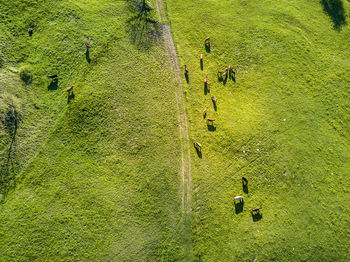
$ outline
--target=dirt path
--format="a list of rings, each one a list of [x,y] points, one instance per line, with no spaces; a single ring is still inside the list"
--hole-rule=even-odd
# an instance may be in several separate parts
[[[184,97],[183,93],[181,71],[179,65],[178,58],[169,25],[168,26],[163,0],[156,0],[158,17],[162,23],[162,33],[164,44],[168,54],[170,64],[170,68],[173,73],[175,88],[175,93],[178,110],[179,131],[181,143],[181,161],[180,166],[181,184],[180,188],[181,206],[183,214],[182,221],[183,226],[184,252],[187,259],[192,257],[191,221],[191,186],[192,180],[191,169],[190,146],[188,130],[188,123],[186,114]]]

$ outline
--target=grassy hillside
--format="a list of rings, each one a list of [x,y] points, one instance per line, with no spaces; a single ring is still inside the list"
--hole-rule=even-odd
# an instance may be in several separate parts
[[[180,146],[174,83],[166,51],[161,43],[160,28],[154,11],[142,13],[138,1],[92,0],[32,1],[0,0],[0,261],[186,261],[186,243],[181,206],[181,183],[179,174]],[[182,68],[186,64],[189,69],[189,83],[183,78],[189,122],[191,142],[199,141],[203,147],[201,156],[192,148],[192,242],[195,261],[349,261],[350,144],[349,93],[350,72],[349,27],[350,3],[339,0],[306,1],[168,0],[166,6]],[[236,71],[236,78],[218,81],[217,71],[225,69],[230,63]],[[216,118],[215,127],[208,127],[202,114],[205,108],[209,117]],[[233,198],[241,194],[245,199],[243,207],[234,206]],[[253,217],[249,210],[262,206],[262,217]],[[203,39],[211,36],[211,48],[205,51]],[[249,178],[248,189],[242,188],[241,176]],[[204,89],[203,80],[207,75],[210,85],[208,90]],[[204,54],[204,69],[200,69],[199,57]],[[217,97],[217,111],[213,107],[211,96]],[[71,85],[75,86],[70,97],[65,90]],[[46,76],[58,74],[58,81],[53,81]],[[90,46],[88,52],[83,42],[87,40]],[[156,2],[152,0],[147,2],[154,8]]]
[[[0,261],[168,261],[181,260],[183,255],[180,199],[178,195],[180,180],[178,173],[179,149],[176,108],[171,74],[165,70],[169,64],[156,27],[153,23],[145,23],[134,18],[139,10],[133,1],[79,1],[66,0],[62,1],[0,1],[0,48],[1,156],[0,257]],[[65,89],[74,84],[73,95],[69,97]],[[58,74],[58,82],[53,82],[46,76]],[[88,54],[84,43],[87,39],[91,48]],[[30,26],[33,30],[32,37],[27,33]],[[155,20],[155,13],[148,17]]]
[[[167,0],[167,10],[182,67],[186,64],[189,69],[189,83],[185,86],[191,139],[202,144],[202,158],[192,151],[193,207],[192,218],[193,248],[197,261],[350,261],[349,205],[350,199],[349,163],[350,159],[350,127],[349,110],[350,54],[349,43],[350,35],[349,18],[350,4],[346,1],[283,1],[189,0],[179,1]],[[230,63],[236,70],[236,82],[228,79],[226,83],[218,81],[217,71],[225,69]],[[207,127],[201,112],[206,108],[208,117],[216,118],[215,129]],[[233,199],[237,194],[245,197],[243,211],[236,210]],[[262,206],[262,217],[253,218],[249,210]],[[249,189],[244,193],[241,181],[242,175],[249,179]],[[211,36],[211,47],[209,53],[204,50],[204,38]],[[203,80],[207,74],[211,86],[208,94],[204,89]],[[204,69],[200,69],[199,55],[204,54]],[[213,107],[211,96],[217,97],[217,112]]]

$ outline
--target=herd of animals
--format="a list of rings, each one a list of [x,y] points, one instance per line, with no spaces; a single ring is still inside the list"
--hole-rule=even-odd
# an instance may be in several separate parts
[[[223,81],[223,79],[227,77],[235,81],[235,75],[236,73],[230,65],[223,71],[217,71],[218,81]],[[208,126],[214,126],[215,118],[207,118],[207,112],[205,108],[203,112],[203,117],[206,118],[206,122]],[[234,201],[235,205],[243,205],[244,198],[241,196],[235,196]],[[251,210],[253,217],[257,215],[261,216],[261,207],[258,207]],[[210,49],[210,37],[207,37],[204,42],[206,50]],[[201,153],[202,145],[198,142],[194,142],[194,146],[197,151]],[[248,180],[246,177],[242,177],[242,182],[243,188],[248,188]],[[217,110],[217,99],[214,95],[211,98],[215,110]],[[185,77],[188,83],[189,75],[189,70],[186,64],[185,66]],[[47,77],[53,80],[51,81],[58,81],[58,74],[50,75]],[[205,76],[204,83],[204,88],[207,89],[209,85],[207,76]],[[70,96],[73,91],[73,85],[65,89]],[[200,56],[200,65],[203,69],[203,53]],[[86,39],[85,44],[88,53],[90,46]],[[30,27],[29,32],[30,36],[33,34],[33,30]]]
[[[53,81],[51,82],[57,82],[58,80],[58,75],[56,74],[52,75],[50,75],[47,77]],[[70,97],[72,95],[73,91],[74,85],[69,86],[71,87],[66,88],[67,93],[68,91],[68,96]],[[85,44],[87,52],[89,51],[90,47],[89,42],[86,40],[84,44]],[[33,34],[33,29],[31,28],[29,28],[28,32],[30,36]]]
[[[219,81],[223,81],[223,79],[228,77],[228,78],[233,80],[234,82],[236,73],[231,66],[230,64],[224,71],[218,71],[217,73],[218,79]],[[253,208],[251,211],[253,218],[258,217],[262,218],[261,211],[262,207],[257,207],[259,208]],[[203,117],[207,119],[206,120],[207,125],[209,126],[213,126],[216,119],[214,118],[206,118],[207,112],[205,108],[203,112]],[[235,205],[243,205],[244,200],[243,196],[236,196],[235,198],[234,196],[234,201]],[[198,142],[194,142],[194,146],[197,152],[197,153],[201,153],[202,147],[202,145]],[[210,50],[210,37],[207,37],[204,42],[204,43],[206,50]],[[248,186],[248,180],[246,177],[242,177],[242,184],[244,189],[249,187]],[[217,100],[214,95],[213,97],[212,95],[211,99],[213,103],[215,111],[217,110]],[[185,66],[185,77],[187,82],[188,82],[189,76],[189,70],[186,64]],[[204,86],[205,90],[207,89],[209,85],[207,76],[206,75],[204,81]],[[203,68],[203,54],[201,54],[200,57],[200,64],[202,70]]]

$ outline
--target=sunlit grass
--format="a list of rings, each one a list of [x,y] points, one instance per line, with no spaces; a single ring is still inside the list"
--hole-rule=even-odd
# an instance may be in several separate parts
[[[202,144],[202,159],[192,149],[193,180],[193,234],[195,255],[205,261],[344,261],[349,260],[349,216],[347,212],[349,199],[349,179],[346,167],[350,156],[348,111],[350,71],[348,41],[350,33],[348,25],[336,31],[332,22],[320,2],[300,1],[175,1],[167,0],[167,8],[181,64],[188,65],[190,82],[185,87],[191,139]],[[224,86],[216,77],[217,70],[222,70],[230,64],[237,69],[236,82],[228,81]],[[209,131],[202,116],[203,108],[208,108],[208,117],[215,117],[216,131]],[[236,195],[243,195],[245,199],[243,212],[236,215],[233,199]],[[249,210],[262,206],[262,219],[254,222]],[[206,74],[211,85],[209,94],[205,95],[203,81]],[[244,193],[241,181],[242,175],[249,179],[248,193]],[[211,51],[207,53],[204,47],[204,38],[211,36]],[[213,94],[218,99],[218,109],[215,113],[210,98]],[[199,55],[204,54],[204,67],[202,72],[199,65]],[[349,4],[344,1],[345,12],[349,14]]]

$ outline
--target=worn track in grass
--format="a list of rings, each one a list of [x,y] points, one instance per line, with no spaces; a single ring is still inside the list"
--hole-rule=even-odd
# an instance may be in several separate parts
[[[188,123],[186,113],[184,97],[183,92],[181,72],[177,54],[171,33],[169,24],[167,22],[167,18],[165,13],[163,0],[156,0],[158,16],[161,22],[163,40],[169,59],[169,66],[173,74],[175,89],[175,93],[178,110],[179,132],[181,143],[181,157],[180,168],[181,182],[180,191],[182,210],[183,214],[182,218],[183,230],[184,249],[185,259],[190,259],[192,255],[191,222],[191,186],[192,182],[190,148],[188,128]]]

